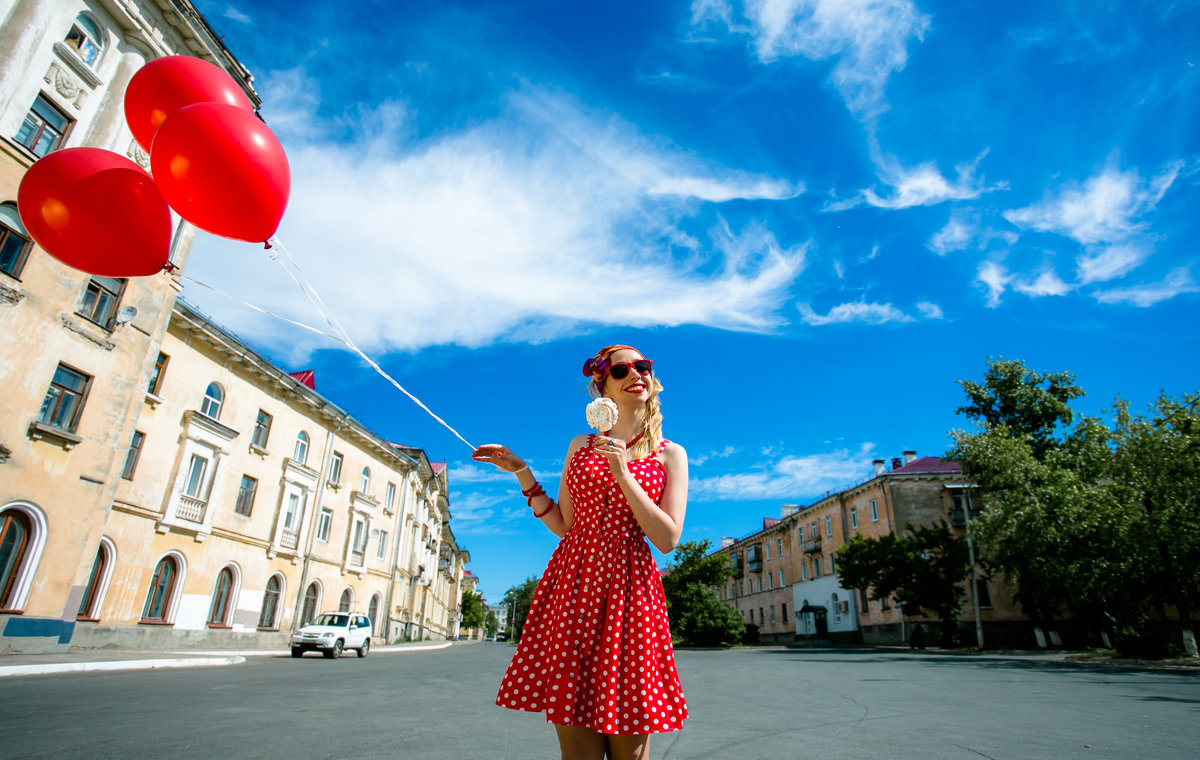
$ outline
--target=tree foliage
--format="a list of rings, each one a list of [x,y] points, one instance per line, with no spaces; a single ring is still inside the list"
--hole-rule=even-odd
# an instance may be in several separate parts
[[[710,542],[705,540],[698,542],[683,542],[677,546],[663,583],[673,635],[680,643],[695,646],[729,646],[741,642],[745,624],[736,610],[722,603],[712,589],[728,580],[733,572],[725,555],[709,555]]]
[[[483,603],[481,594],[470,591],[463,591],[460,607],[461,621],[459,626],[463,629],[477,629],[483,627],[486,617],[486,609]]]
[[[1144,630],[1156,607],[1161,618],[1164,603],[1175,605],[1184,621],[1186,647],[1190,632],[1189,604],[1200,580],[1200,508],[1200,425],[1195,394],[1178,401],[1163,396],[1151,409],[1151,417],[1131,415],[1119,398],[1113,427],[1095,418],[1083,418],[1071,428],[1074,416],[1067,403],[1084,395],[1069,373],[1039,373],[1028,370],[1021,361],[991,361],[983,383],[962,382],[969,404],[958,410],[978,425],[975,432],[951,431],[955,446],[949,454],[980,487],[984,510],[970,525],[988,564],[1016,584],[1018,602],[1045,627],[1064,609],[1083,632],[1111,632],[1118,648],[1132,654],[1144,648]]]
[[[511,587],[506,593],[503,602],[505,606],[509,609],[508,636],[511,641],[519,641],[538,583],[537,576],[531,576],[519,585]]]
[[[940,619],[943,645],[952,645],[963,603],[964,591],[959,584],[966,579],[969,571],[967,546],[964,540],[954,536],[944,522],[938,525],[912,528],[904,535],[889,534],[871,539],[858,535],[838,550],[838,566],[842,582],[846,587],[865,590],[874,599],[896,598],[908,615],[927,613]]]
[[[493,610],[488,610],[483,627],[484,627],[485,635],[490,638],[494,637],[498,630],[499,625],[497,616]]]

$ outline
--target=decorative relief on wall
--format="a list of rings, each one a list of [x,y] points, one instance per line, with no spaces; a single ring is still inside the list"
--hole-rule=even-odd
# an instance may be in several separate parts
[[[56,93],[67,102],[77,111],[81,110],[84,102],[90,90],[85,87],[69,72],[56,62],[52,62],[43,80],[48,84],[52,85]]]

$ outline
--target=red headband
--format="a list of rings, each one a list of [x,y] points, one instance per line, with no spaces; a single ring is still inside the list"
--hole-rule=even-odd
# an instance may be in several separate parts
[[[584,364],[582,370],[583,375],[592,377],[598,389],[600,387],[609,368],[611,355],[617,351],[625,349],[637,351],[633,346],[621,345],[611,345],[600,350],[595,357],[587,359]]]

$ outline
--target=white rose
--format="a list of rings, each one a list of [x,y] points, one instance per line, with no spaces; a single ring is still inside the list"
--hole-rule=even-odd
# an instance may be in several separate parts
[[[588,425],[595,428],[601,432],[611,430],[618,420],[618,410],[616,405],[610,398],[597,398],[588,404],[585,411],[585,415]]]

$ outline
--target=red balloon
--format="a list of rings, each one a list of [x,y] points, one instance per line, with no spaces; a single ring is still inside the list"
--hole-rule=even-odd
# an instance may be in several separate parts
[[[150,175],[127,158],[100,148],[78,147],[55,151],[41,158],[25,173],[18,190],[18,214],[33,240],[47,252],[64,263],[94,275],[120,277],[152,275],[162,270],[169,259],[172,222],[169,209]]]
[[[164,198],[183,218],[204,230],[222,236],[250,242],[265,242],[274,234],[285,210],[290,192],[290,170],[285,152],[269,128],[251,113],[226,104],[206,103],[183,107],[164,122],[155,139],[150,153],[152,174]]]
[[[253,114],[254,108],[244,91],[228,73],[208,61],[188,56],[169,56],[151,61],[136,72],[127,86],[124,103],[126,119],[136,141],[148,154],[157,130],[166,119],[181,108],[199,103],[214,102],[235,106]]]

